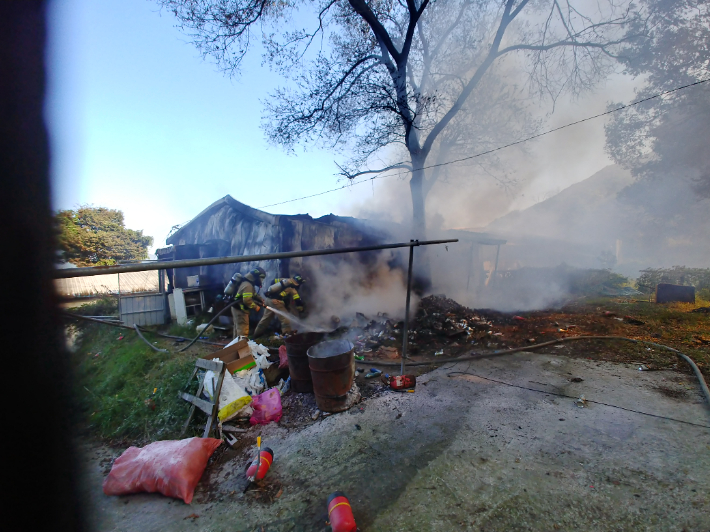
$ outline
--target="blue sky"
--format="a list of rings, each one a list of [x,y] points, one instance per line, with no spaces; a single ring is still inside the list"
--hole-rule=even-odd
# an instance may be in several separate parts
[[[149,0],[53,0],[48,11],[48,90],[46,113],[52,149],[53,208],[68,209],[84,204],[116,208],[125,212],[127,226],[153,236],[157,247],[161,247],[171,227],[189,220],[214,201],[228,194],[256,208],[338,187],[334,160],[343,160],[343,156],[315,149],[291,155],[267,144],[260,126],[263,100],[282,80],[263,66],[257,50],[247,56],[241,77],[233,80],[205,60],[176,27],[174,17]],[[430,200],[429,211],[442,213],[447,227],[479,227],[513,208],[524,208],[554,190],[562,189],[589,176],[610,162],[604,153],[603,121],[596,121],[551,135],[529,145],[526,156],[510,155],[506,169],[520,174],[522,185],[512,193],[499,190],[493,183],[465,177],[461,185],[439,185],[437,204]],[[410,202],[407,181],[390,179],[268,209],[269,213],[308,213],[315,217],[332,212],[345,215],[389,216],[396,220],[405,219]],[[577,102],[561,102],[548,124],[551,128],[602,111],[609,100],[628,100],[632,96],[630,80],[616,79],[588,98]]]
[[[49,82],[46,114],[52,146],[53,208],[65,209],[86,203],[124,210],[127,225],[153,236],[160,247],[172,225],[187,221],[217,199],[227,194],[256,207],[337,187],[335,154],[316,150],[290,155],[278,148],[269,146],[260,128],[261,106],[259,100],[280,83],[278,77],[262,67],[259,53],[249,55],[241,78],[232,80],[203,59],[176,27],[173,15],[159,11],[157,4],[146,0],[54,0],[48,12],[49,39],[48,54]],[[316,217],[334,211],[349,195],[346,190],[320,199],[289,204],[274,210],[286,214],[308,212]]]

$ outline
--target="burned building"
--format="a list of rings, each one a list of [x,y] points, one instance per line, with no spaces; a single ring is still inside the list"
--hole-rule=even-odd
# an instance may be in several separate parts
[[[410,240],[410,233],[402,226],[329,214],[316,219],[308,215],[273,215],[248,206],[227,195],[206,208],[192,220],[172,233],[167,240],[168,247],[156,251],[160,260],[256,255],[284,252],[366,246]],[[336,302],[347,299],[354,293],[382,293],[391,288],[392,298],[406,286],[402,281],[407,262],[406,249],[373,252],[296,258],[168,270],[169,292],[178,289],[186,296],[186,307],[203,307],[222,290],[235,271],[245,273],[259,265],[267,271],[267,282],[276,277],[286,277],[298,272],[310,281],[303,286],[303,298],[320,302],[328,300],[327,307],[338,306]],[[492,239],[488,236],[464,231],[446,232],[435,236],[439,238],[459,238],[467,242],[437,251],[446,255],[446,260],[460,265],[460,271],[447,273],[447,277],[458,278],[465,276],[472,289],[482,282],[483,263],[476,251],[479,246],[498,246],[506,241]]]
[[[157,250],[159,260],[255,255],[295,251],[352,247],[380,244],[390,240],[387,232],[358,219],[336,216],[332,214],[315,219],[308,215],[273,215],[248,206],[227,195],[206,208],[192,220],[178,229],[167,238],[168,247]],[[267,281],[277,277],[288,277],[296,272],[313,281],[305,286],[306,297],[315,290],[316,272],[336,271],[339,262],[344,260],[342,256],[332,255],[251,262],[177,269],[168,271],[169,291],[179,288],[187,291],[206,292],[208,298],[221,291],[235,271],[247,272],[259,265],[267,271]],[[356,259],[365,267],[375,260],[373,254],[358,254]]]

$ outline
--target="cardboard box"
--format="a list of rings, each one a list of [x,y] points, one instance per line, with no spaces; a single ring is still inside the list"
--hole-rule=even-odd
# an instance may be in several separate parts
[[[232,345],[202,357],[209,360],[220,360],[226,364],[228,370],[231,374],[244,369],[249,369],[255,366],[255,362],[251,353],[247,340],[242,340]]]

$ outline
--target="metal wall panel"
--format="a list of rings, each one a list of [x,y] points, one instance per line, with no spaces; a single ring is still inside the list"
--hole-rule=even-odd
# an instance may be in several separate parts
[[[125,296],[121,296],[120,301],[120,318],[125,325],[132,326],[136,324],[140,326],[145,325],[159,325],[165,323],[165,294],[148,294]]]

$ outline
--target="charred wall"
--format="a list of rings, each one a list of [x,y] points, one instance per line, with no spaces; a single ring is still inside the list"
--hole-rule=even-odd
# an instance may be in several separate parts
[[[307,215],[273,215],[250,207],[230,197],[226,196],[213,204],[167,239],[166,243],[173,246],[175,255],[188,251],[195,257],[254,255],[294,251],[364,246],[383,243],[391,239],[386,231],[365,225],[362,221],[330,215],[315,220]],[[286,277],[298,272],[310,281],[303,289],[305,299],[317,290],[319,277],[323,275],[337,275],[341,264],[345,261],[355,261],[364,268],[373,268],[377,262],[377,252],[297,258],[200,267],[199,270],[181,273],[176,272],[176,276],[200,274],[209,276],[215,284],[224,286],[235,271],[246,272],[258,266],[267,270],[267,282],[275,277]]]

